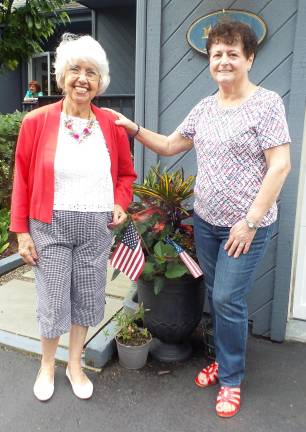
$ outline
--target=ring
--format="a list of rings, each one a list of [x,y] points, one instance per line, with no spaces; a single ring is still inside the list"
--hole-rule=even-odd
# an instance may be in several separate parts
[[[239,245],[241,247],[243,247],[245,244],[246,243],[240,242]]]

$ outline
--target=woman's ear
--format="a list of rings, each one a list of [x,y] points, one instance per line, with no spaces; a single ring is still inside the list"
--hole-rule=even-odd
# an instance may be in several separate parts
[[[251,69],[254,61],[254,53],[252,53],[248,59],[248,67],[247,69],[249,73]]]

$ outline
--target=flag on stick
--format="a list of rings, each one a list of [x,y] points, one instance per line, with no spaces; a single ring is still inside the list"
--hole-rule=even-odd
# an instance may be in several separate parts
[[[132,222],[130,222],[123,237],[120,242],[117,246],[110,259],[110,263],[113,268],[117,269],[124,274],[133,281],[137,281],[143,270],[145,262],[144,255],[142,250],[140,238],[134,225]]]
[[[166,242],[174,247],[179,256],[194,278],[197,278],[203,275],[203,273],[200,267],[199,266],[191,256],[179,245],[167,236]]]

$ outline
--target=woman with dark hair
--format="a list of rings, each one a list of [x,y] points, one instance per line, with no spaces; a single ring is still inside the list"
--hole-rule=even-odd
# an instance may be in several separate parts
[[[43,92],[41,91],[41,87],[37,80],[33,80],[29,82],[28,89],[25,95],[24,100],[36,98],[39,96],[43,96]]]
[[[201,100],[191,111],[177,129],[169,137],[157,134],[138,125],[118,113],[117,125],[124,126],[130,134],[136,134],[137,140],[147,147],[164,156],[169,156],[195,148],[198,164],[195,191],[194,216],[195,238],[198,258],[203,270],[213,320],[216,361],[202,370],[195,379],[195,383],[203,388],[220,382],[215,412],[221,417],[232,417],[240,410],[240,386],[245,373],[245,359],[248,328],[248,312],[246,298],[250,290],[256,270],[267,249],[277,215],[276,199],[290,170],[289,144],[290,140],[283,103],[279,95],[252,83],[248,75],[254,61],[257,45],[256,36],[249,26],[239,22],[218,23],[210,32],[207,43],[211,75],[218,86],[218,92]]]

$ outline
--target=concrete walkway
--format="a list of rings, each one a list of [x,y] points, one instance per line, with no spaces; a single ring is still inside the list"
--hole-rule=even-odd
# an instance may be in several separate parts
[[[249,341],[247,367],[247,376],[242,389],[242,411],[232,419],[218,419],[214,412],[214,402],[218,388],[199,389],[193,383],[194,375],[207,363],[203,358],[201,338],[195,334],[194,343],[196,350],[193,358],[184,363],[168,365],[150,361],[146,367],[139,371],[129,371],[121,368],[116,359],[107,364],[101,373],[87,372],[94,383],[94,395],[90,401],[80,401],[72,394],[63,366],[57,366],[55,395],[48,403],[37,402],[32,393],[32,388],[39,366],[39,360],[17,352],[0,349],[0,432],[15,432],[19,431],[70,432],[84,431],[90,432],[304,432],[306,423],[306,375],[305,371],[306,345],[301,343],[289,342],[277,344],[261,339],[250,337]]]
[[[38,327],[36,317],[36,294],[34,280],[34,272],[31,270],[24,273],[20,273],[14,279],[0,284],[0,343],[34,353],[40,353],[40,347]],[[86,342],[94,337],[94,335],[107,325],[117,311],[118,312],[122,307],[123,301],[130,289],[131,283],[124,275],[120,274],[115,281],[111,281],[113,269],[109,267],[108,271],[106,291],[106,302],[105,315],[103,320],[98,326],[89,329]],[[57,359],[65,361],[67,359],[68,333],[61,337],[57,354]]]

